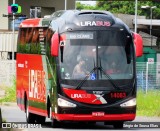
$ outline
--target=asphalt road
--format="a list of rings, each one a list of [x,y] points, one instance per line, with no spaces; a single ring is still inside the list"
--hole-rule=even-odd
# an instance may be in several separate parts
[[[104,125],[103,122],[98,122],[94,125],[90,124],[68,123],[66,123],[61,126],[63,127],[57,128],[52,128],[51,125],[50,121],[48,118],[45,124],[46,125],[42,125],[42,128],[34,129],[33,128],[29,129],[25,129],[23,130],[34,131],[42,131],[46,130],[48,131],[53,130],[60,131],[69,130],[73,131],[76,130],[81,131],[83,130],[87,131],[91,131],[98,130],[96,131],[103,130],[116,130],[110,125]],[[25,113],[22,111],[16,106],[1,106],[2,112],[2,117],[8,122],[26,122],[25,117]],[[159,128],[151,127],[153,128],[143,128],[139,127],[133,128],[135,127],[127,128],[130,126],[134,126],[134,124],[139,124],[139,123],[135,123],[130,125],[130,123],[126,123],[125,126],[126,127],[122,130],[137,130],[144,131],[149,130],[151,131],[156,130],[160,130],[160,118],[152,117],[135,117],[137,118],[133,121],[136,122],[145,122],[145,123],[141,123],[143,125],[141,126],[146,125],[148,126],[148,123],[146,123],[147,122],[154,124],[153,126],[158,124]],[[154,123],[154,122],[158,122],[158,123]]]

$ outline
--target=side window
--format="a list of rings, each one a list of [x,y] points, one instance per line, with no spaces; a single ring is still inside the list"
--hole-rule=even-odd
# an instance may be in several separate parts
[[[44,34],[45,38],[46,48],[47,56],[50,57],[51,57],[51,40],[52,36],[54,33],[51,29],[47,28],[46,30],[45,28]]]
[[[125,47],[126,56],[127,60],[127,64],[130,64],[133,58],[133,46],[132,48],[133,43],[131,38],[127,39]]]
[[[49,49],[48,44],[50,44],[51,35],[51,31],[46,27],[35,27],[33,28],[20,28],[19,33],[18,40],[18,44],[17,51],[20,53],[36,54],[40,54],[45,55],[48,51]]]
[[[40,54],[40,50],[39,37],[39,32],[38,28],[20,28],[19,31],[18,42],[17,47],[18,45],[17,50],[20,53],[37,54]]]

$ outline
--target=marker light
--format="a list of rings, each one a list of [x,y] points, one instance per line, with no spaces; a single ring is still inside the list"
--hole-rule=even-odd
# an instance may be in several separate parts
[[[76,107],[76,104],[74,104],[65,100],[61,98],[58,98],[58,106],[63,107]]]
[[[134,98],[120,105],[122,107],[127,107],[136,106],[136,98]]]

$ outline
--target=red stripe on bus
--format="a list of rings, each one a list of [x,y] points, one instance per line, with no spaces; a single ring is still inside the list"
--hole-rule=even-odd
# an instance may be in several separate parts
[[[47,114],[47,110],[45,110],[33,107],[29,106],[29,112],[40,115],[45,116],[49,116]],[[25,108],[23,104],[17,104],[20,108],[20,109],[25,111]]]
[[[20,27],[36,27],[41,26],[40,23],[41,18],[36,18],[34,19],[27,19],[23,21],[20,25]]]
[[[29,112],[34,113],[32,114],[37,114],[43,116],[49,116],[47,114],[47,110],[45,110],[33,107],[29,106]]]
[[[97,97],[95,94],[92,94],[88,93],[84,90],[78,90],[66,88],[63,88],[64,93],[69,97],[74,100],[79,102],[91,104],[99,104],[97,105],[102,104],[103,104]]]

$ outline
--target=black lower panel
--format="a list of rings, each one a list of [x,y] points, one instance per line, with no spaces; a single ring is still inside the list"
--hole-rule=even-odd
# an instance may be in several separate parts
[[[84,108],[75,108],[65,109],[59,108],[58,111],[60,114],[92,114],[92,112],[105,112],[105,114],[135,114],[136,112],[136,107],[128,108],[100,108],[102,109],[98,108],[99,109],[95,108],[86,108],[82,107]]]

